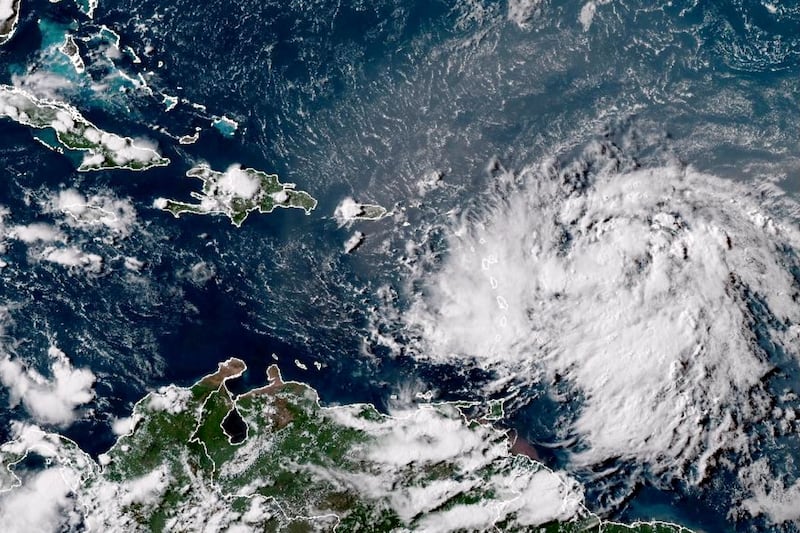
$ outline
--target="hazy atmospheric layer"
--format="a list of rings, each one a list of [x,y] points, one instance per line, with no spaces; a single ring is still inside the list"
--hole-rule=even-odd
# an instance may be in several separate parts
[[[612,142],[592,143],[576,161],[561,168],[552,160],[523,169],[517,176],[501,171],[495,189],[478,209],[460,215],[448,230],[448,251],[439,268],[419,280],[424,296],[408,295],[414,301],[402,319],[407,333],[418,339],[417,356],[437,362],[465,362],[496,372],[496,388],[508,382],[567,384],[581,407],[568,432],[580,440],[570,445],[572,465],[601,471],[618,458],[647,466],[656,474],[697,483],[707,477],[724,450],[740,453],[746,466],[756,438],[752,423],[761,422],[773,429],[790,427],[794,408],[773,410],[776,400],[765,379],[784,355],[793,366],[800,310],[797,300],[798,234],[794,226],[775,217],[775,211],[788,212],[795,208],[769,187],[743,186],[677,164],[643,169],[623,161]],[[752,491],[763,492],[764,483],[741,479]]]

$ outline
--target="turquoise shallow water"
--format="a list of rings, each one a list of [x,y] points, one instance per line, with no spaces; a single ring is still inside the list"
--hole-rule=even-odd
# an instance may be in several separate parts
[[[645,1],[567,2],[247,1],[239,4],[103,0],[90,21],[72,3],[27,2],[17,36],[0,53],[3,83],[17,82],[67,98],[101,127],[156,141],[174,165],[142,173],[106,172],[78,175],[73,162],[38,145],[23,127],[0,121],[0,202],[11,210],[13,224],[42,220],[36,199],[66,184],[129,198],[138,213],[138,229],[126,240],[90,243],[103,257],[134,256],[147,263],[138,280],[112,261],[102,276],[88,278],[31,260],[20,243],[10,245],[4,259],[24,267],[4,270],[0,298],[16,304],[7,335],[21,341],[15,352],[37,365],[53,336],[77,364],[90,366],[99,378],[90,412],[65,432],[95,454],[113,442],[108,426],[111,415],[122,416],[147,389],[168,382],[190,383],[230,355],[244,358],[251,369],[242,386],[256,383],[275,352],[289,377],[311,382],[329,402],[369,401],[385,407],[400,385],[417,382],[437,389],[443,398],[475,398],[485,377],[480,371],[419,363],[406,355],[395,356],[369,339],[386,294],[379,287],[394,287],[397,307],[404,307],[406,240],[476,204],[502,168],[515,169],[550,157],[572,165],[589,142],[612,139],[632,166],[646,167],[678,162],[755,188],[767,182],[792,195],[797,193],[798,71],[800,67],[800,7],[774,2],[672,2],[659,8]],[[589,504],[618,519],[670,519],[704,531],[796,530],[796,526],[728,515],[737,496],[736,472],[721,470],[700,487],[665,480],[638,464],[608,464],[611,475],[586,489]],[[150,207],[157,196],[185,199],[196,186],[182,174],[201,159],[220,169],[236,163],[273,172],[319,199],[318,209],[307,217],[293,210],[251,217],[239,231],[220,218],[173,218]],[[549,465],[571,469],[558,427],[580,410],[580,401],[551,402],[545,385],[526,389],[507,422],[536,444]],[[353,231],[338,227],[331,215],[340,200],[347,195],[406,211],[403,221],[386,220],[363,227],[368,239],[356,255],[342,255],[342,244]],[[79,75],[56,48],[67,30],[73,31],[88,65]],[[780,367],[774,388],[797,388],[796,365],[775,352],[768,357]],[[765,455],[779,449],[791,477],[797,444],[789,439],[764,445]],[[446,185],[422,197],[419,180],[435,172]],[[435,253],[444,249],[443,235],[431,230],[424,245]],[[0,414],[6,432],[8,420],[27,416],[21,407]],[[197,129],[202,132],[196,144],[180,145],[176,139]],[[190,274],[201,262],[213,273],[205,279]],[[239,123],[234,131],[213,120],[223,115]],[[121,50],[108,49],[114,38],[102,26],[119,33]],[[164,96],[181,98],[174,110],[165,111]],[[36,72],[53,74],[51,89]],[[589,483],[595,472],[572,472]],[[391,330],[392,317],[382,317],[380,327]]]

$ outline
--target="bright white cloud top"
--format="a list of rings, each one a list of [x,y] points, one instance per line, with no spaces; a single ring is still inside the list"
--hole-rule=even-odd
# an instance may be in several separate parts
[[[334,218],[340,227],[351,223],[357,220],[378,220],[388,215],[387,210],[380,205],[360,203],[356,201],[351,197],[345,197],[337,206],[334,212]]]
[[[16,439],[0,447],[0,489],[8,492],[0,501],[0,517],[9,517],[25,505],[39,511],[12,519],[20,528],[56,530],[73,520],[83,522],[91,531],[260,531],[296,527],[311,530],[358,530],[447,532],[464,530],[519,529],[547,525],[551,532],[598,528],[603,523],[583,507],[583,490],[575,480],[511,451],[507,433],[467,417],[463,410],[482,410],[477,404],[427,404],[386,415],[365,404],[323,408],[314,390],[301,383],[283,381],[277,367],[269,367],[267,386],[235,396],[225,384],[245,371],[244,362],[233,358],[190,388],[166,387],[149,395],[136,406],[133,419],[118,422],[121,436],[113,448],[96,462],[66,438],[18,422],[13,425]],[[44,469],[26,471],[22,460],[32,454],[49,460]],[[236,416],[244,427],[237,435],[227,432],[226,418]],[[659,531],[681,531],[669,525]]]
[[[231,165],[223,172],[213,170],[205,163],[188,170],[185,176],[199,179],[203,182],[202,193],[193,192],[189,195],[200,202],[190,203],[162,198],[157,198],[154,202],[154,207],[170,212],[177,218],[186,213],[197,214],[226,215],[236,227],[240,227],[250,213],[256,210],[263,214],[271,213],[275,208],[296,208],[304,210],[307,215],[317,207],[317,201],[308,192],[297,190],[294,183],[281,183],[276,175],[249,168],[243,168],[237,164]]]
[[[44,204],[44,212],[54,214],[63,214],[63,223],[70,227],[92,232],[100,231],[107,232],[114,238],[123,238],[129,235],[137,223],[137,214],[132,202],[127,198],[119,198],[107,191],[100,192],[87,196],[72,187],[55,192]]]
[[[0,358],[0,382],[8,391],[12,407],[21,403],[34,420],[44,424],[65,426],[77,419],[79,407],[91,401],[94,397],[93,386],[96,376],[88,369],[75,369],[64,352],[53,346],[48,351],[51,377],[46,377],[34,369],[26,366],[22,361],[7,355]]]
[[[766,188],[754,189],[685,168],[668,167],[619,173],[616,160],[600,145],[588,149],[580,164],[560,170],[551,164],[525,169],[518,187],[509,175],[481,210],[464,216],[450,232],[449,249],[440,268],[420,279],[423,289],[403,319],[407,333],[418,339],[418,356],[435,362],[473,365],[496,371],[498,388],[510,380],[525,383],[566,382],[583,405],[565,436],[576,435],[585,446],[571,456],[575,467],[593,467],[618,458],[646,465],[658,475],[675,476],[694,484],[705,478],[724,450],[747,454],[755,449],[752,424],[763,423],[778,431],[794,428],[774,412],[774,398],[766,381],[774,365],[762,347],[765,343],[796,358],[800,318],[796,252],[800,247],[796,225],[776,218],[775,211],[797,209]]]
[[[0,0],[0,46],[6,43],[13,35],[16,29],[20,13],[21,0]]]
[[[144,170],[157,166],[169,165],[169,159],[162,157],[148,141],[138,141],[102,130],[83,117],[74,107],[62,102],[39,99],[22,89],[6,85],[0,85],[0,117],[6,117],[23,125],[42,130],[49,130],[55,134],[52,140],[38,139],[55,151],[62,152],[66,149],[84,152],[83,160],[78,169],[82,171],[121,168],[132,170]]]

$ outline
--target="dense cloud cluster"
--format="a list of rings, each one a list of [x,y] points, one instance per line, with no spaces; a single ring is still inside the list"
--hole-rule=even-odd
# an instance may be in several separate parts
[[[93,386],[96,376],[88,369],[74,368],[64,352],[53,346],[48,351],[50,366],[50,377],[44,375],[34,369],[27,366],[20,360],[7,355],[0,357],[0,383],[8,389],[12,406],[22,404],[34,420],[47,424],[65,426],[76,420],[78,408],[94,398]]]
[[[573,465],[592,468],[617,458],[643,463],[659,475],[702,481],[725,449],[746,455],[753,449],[752,423],[778,426],[767,378],[775,363],[763,346],[774,346],[775,352],[796,355],[800,318],[796,273],[800,238],[794,226],[774,217],[781,199],[766,189],[757,190],[678,166],[622,171],[606,146],[594,144],[575,165],[561,170],[551,163],[527,169],[518,176],[501,175],[499,188],[479,211],[467,214],[450,231],[448,254],[438,271],[420,281],[424,289],[403,318],[407,332],[419,339],[418,356],[436,362],[466,362],[496,372],[498,387],[511,380],[526,383],[568,383],[583,406],[568,431],[583,443],[572,455]]]

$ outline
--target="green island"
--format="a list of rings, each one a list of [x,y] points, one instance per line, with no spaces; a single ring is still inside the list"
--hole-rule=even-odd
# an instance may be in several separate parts
[[[268,368],[266,386],[236,395],[226,383],[246,370],[242,360],[231,359],[189,388],[163,387],[145,397],[134,407],[132,429],[96,462],[65,437],[17,422],[13,427],[16,439],[0,446],[0,491],[13,491],[37,481],[33,475],[16,476],[23,464],[45,465],[41,475],[56,469],[74,503],[71,507],[88,529],[100,531],[353,531],[376,532],[403,531],[487,531],[691,533],[686,528],[659,522],[626,525],[603,521],[585,509],[580,485],[565,474],[552,471],[527,456],[513,453],[507,433],[466,415],[455,403],[426,404],[385,416],[368,403],[323,408],[315,390],[302,383],[284,381],[276,365]],[[486,415],[497,414],[497,405],[486,406]]]
[[[359,204],[360,212],[356,215],[355,215],[354,219],[359,220],[378,220],[383,217],[387,215],[387,209],[379,205],[373,204]]]
[[[45,131],[53,135],[37,136],[37,139],[50,148],[61,153],[66,149],[84,152],[84,156],[78,170],[83,171],[110,169],[124,169],[140,171],[159,166],[167,166],[170,161],[151,148],[139,146],[130,138],[103,131],[83,117],[75,108],[65,103],[39,99],[21,89],[7,85],[0,85],[0,117],[7,117],[20,124]]]
[[[380,220],[389,214],[387,209],[377,204],[368,204],[357,202],[351,197],[346,197],[339,203],[334,212],[334,218],[341,227],[357,220],[372,221]]]
[[[1,46],[10,40],[13,36],[18,23],[20,14],[21,0],[0,0],[0,46]]]
[[[308,192],[295,190],[295,183],[281,183],[276,175],[249,168],[242,169],[239,165],[233,165],[224,172],[212,170],[208,165],[202,164],[189,170],[185,176],[199,179],[203,182],[202,193],[194,192],[189,194],[200,203],[189,203],[161,198],[155,199],[154,207],[171,212],[177,219],[182,213],[201,214],[219,214],[227,216],[236,227],[240,227],[251,212],[257,210],[263,214],[271,213],[275,208],[296,208],[303,209],[307,215],[317,206],[317,201]]]

